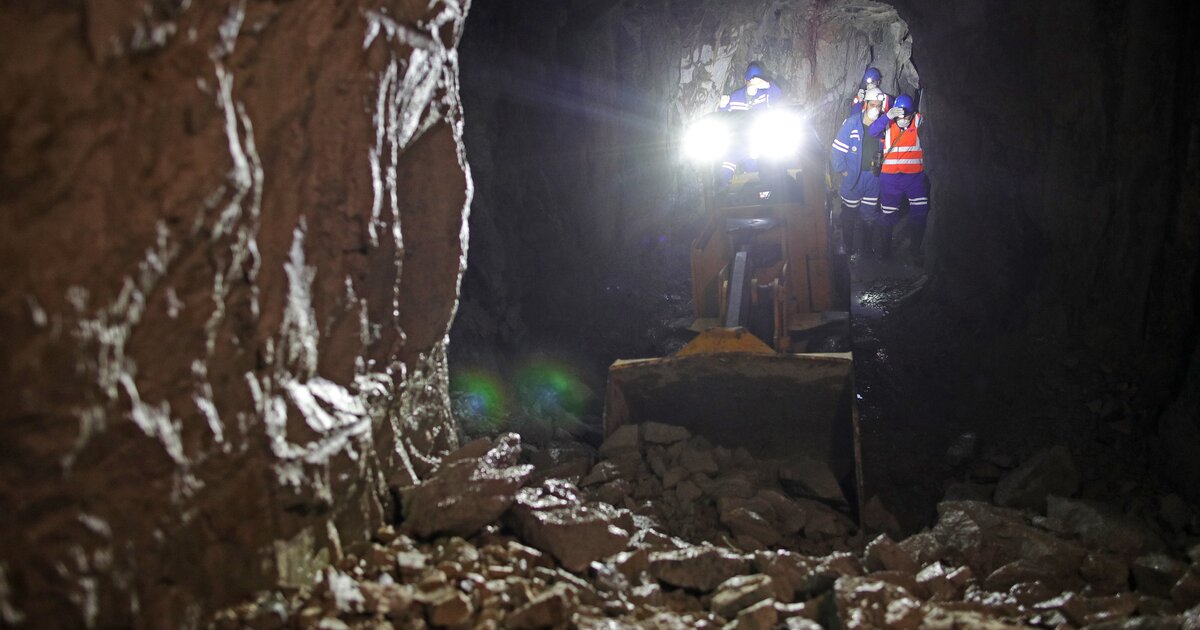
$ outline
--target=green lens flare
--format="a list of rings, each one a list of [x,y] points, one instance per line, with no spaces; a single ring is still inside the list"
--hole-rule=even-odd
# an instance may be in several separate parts
[[[499,423],[507,412],[507,407],[503,387],[498,380],[487,373],[469,371],[452,375],[450,387],[452,397],[460,410],[477,417],[492,419]]]
[[[538,361],[528,366],[518,374],[516,382],[523,404],[533,407],[553,404],[573,414],[580,414],[584,412],[591,397],[591,391],[575,374],[569,367],[553,361]]]

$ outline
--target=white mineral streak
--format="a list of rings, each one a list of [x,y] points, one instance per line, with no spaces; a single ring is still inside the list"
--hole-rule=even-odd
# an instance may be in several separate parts
[[[23,612],[13,604],[11,589],[7,577],[7,565],[0,561],[0,618],[7,624],[14,626],[25,622],[25,616]]]

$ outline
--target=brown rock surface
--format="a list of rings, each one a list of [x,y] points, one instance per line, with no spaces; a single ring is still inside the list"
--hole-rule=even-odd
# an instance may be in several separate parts
[[[30,624],[171,627],[269,584],[305,582],[345,544],[366,539],[391,509],[387,483],[411,484],[424,476],[456,440],[449,428],[445,342],[465,255],[464,213],[472,193],[463,153],[456,48],[466,7],[455,0],[424,2],[124,2],[101,0],[87,3],[7,4],[0,10],[0,222],[0,442],[15,447],[0,459],[0,480],[21,494],[6,496],[0,520],[5,597]]]
[[[906,551],[885,534],[881,534],[869,543],[866,548],[864,565],[870,570],[882,570],[899,571],[914,574],[921,568]]]
[[[1148,554],[1137,558],[1130,566],[1135,587],[1144,594],[1168,599],[1175,584],[1188,572],[1188,566],[1181,561],[1164,554]]]
[[[721,583],[716,589],[711,599],[710,608],[713,612],[727,619],[733,619],[742,610],[750,606],[773,597],[774,589],[772,578],[765,574],[736,576]]]
[[[678,426],[654,422],[641,423],[641,437],[643,441],[653,444],[660,444],[667,445],[687,440],[692,436],[686,428]]]
[[[673,586],[704,591],[710,591],[729,578],[745,573],[751,562],[744,557],[719,548],[712,547],[706,548],[694,547],[686,549],[653,553],[650,558],[648,571],[658,580]]]
[[[846,503],[845,496],[834,475],[827,464],[808,457],[799,456],[790,460],[778,470],[779,479],[784,489],[797,496],[815,499],[842,507]]]
[[[528,465],[515,465],[519,451],[519,438],[513,433],[497,439],[492,448],[482,456],[461,458],[438,469],[432,477],[413,487],[402,489],[401,494],[405,530],[423,538],[442,533],[470,536],[500,517],[513,502],[517,492],[531,476],[532,467]]]
[[[1047,497],[1051,495],[1070,497],[1079,491],[1080,477],[1069,450],[1063,446],[1057,446],[1039,452],[1035,454],[1001,479],[995,488],[994,499],[997,504],[1006,507],[1018,507],[1040,512],[1045,512]]]
[[[1115,553],[1132,556],[1151,551],[1161,550],[1164,546],[1153,531],[1137,518],[1124,514],[1120,510],[1102,503],[1052,496],[1047,498],[1047,516],[1054,521],[1055,526],[1076,535],[1085,543]]]
[[[573,605],[573,594],[567,586],[560,584],[538,595],[508,616],[505,623],[506,627],[518,630],[555,627],[562,623],[566,620]]]
[[[737,630],[768,630],[774,627],[778,619],[778,613],[772,600],[764,600],[739,612],[733,626]]]
[[[508,516],[512,526],[529,544],[553,555],[563,566],[572,571],[583,571],[592,562],[615,554],[625,549],[634,523],[628,512],[622,513],[606,503],[584,503],[573,485],[557,480],[548,480],[540,486],[521,489]]]
[[[835,585],[835,591],[838,615],[844,628],[917,628],[921,623],[923,615],[920,602],[904,588],[889,583],[868,578],[844,577],[838,579]]]
[[[1017,511],[972,501],[955,501],[938,504],[939,521],[930,532],[942,547],[961,555],[974,570],[988,575],[1002,566],[1018,560],[1028,561],[1038,566],[1048,566],[1054,574],[1069,574],[1078,571],[1087,553],[1086,549],[1073,542],[1063,539],[1030,524],[1027,516]]]

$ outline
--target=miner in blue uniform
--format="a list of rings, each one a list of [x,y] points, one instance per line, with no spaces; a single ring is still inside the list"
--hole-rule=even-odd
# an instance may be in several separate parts
[[[748,65],[745,75],[746,86],[735,91],[727,97],[723,96],[719,106],[720,111],[731,112],[746,112],[783,103],[783,92],[766,75],[758,62],[752,62]],[[740,164],[747,171],[756,170],[757,166],[754,160],[749,157],[746,147],[740,143],[735,143],[723,160],[720,175],[720,185],[722,189],[728,186]]]
[[[891,98],[886,92],[882,92],[881,83],[882,74],[876,67],[869,67],[865,72],[858,91],[856,95],[852,100],[850,111],[851,116],[862,111],[863,104],[866,92],[873,88],[880,90],[882,94],[882,101],[880,105],[881,111],[885,112],[889,110],[891,106]]]
[[[846,255],[856,254],[855,233],[861,228],[865,252],[872,252],[872,228],[879,214],[879,178],[874,168],[881,155],[881,144],[878,138],[868,133],[869,128],[880,116],[885,95],[877,87],[865,91],[861,109],[855,112],[844,121],[831,146],[830,155],[833,171],[842,177],[839,192],[843,207],[840,217]]]

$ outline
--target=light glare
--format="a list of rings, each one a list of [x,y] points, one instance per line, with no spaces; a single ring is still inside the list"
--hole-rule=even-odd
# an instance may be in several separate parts
[[[683,154],[685,158],[696,162],[707,163],[715,162],[725,156],[730,142],[729,131],[724,123],[710,117],[701,119],[692,123],[685,134],[683,142]]]

